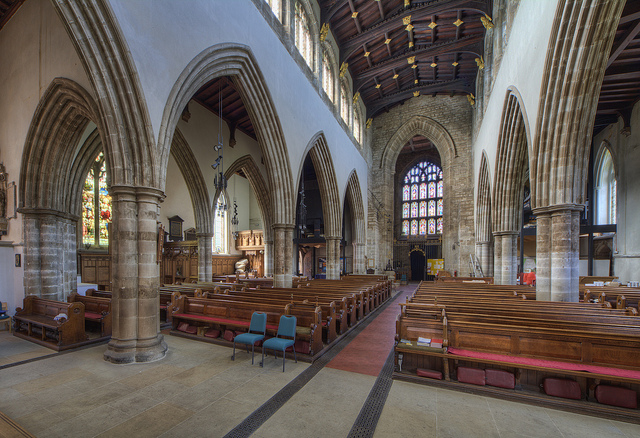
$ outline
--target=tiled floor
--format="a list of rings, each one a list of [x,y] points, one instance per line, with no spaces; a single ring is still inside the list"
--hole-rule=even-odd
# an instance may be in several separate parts
[[[0,410],[38,437],[220,437],[232,430],[256,409],[307,368],[309,364],[287,360],[286,372],[282,372],[281,361],[270,357],[263,368],[253,365],[249,354],[240,351],[234,362],[229,348],[167,335],[169,352],[166,358],[153,364],[115,365],[103,361],[104,344],[0,370]],[[538,407],[398,381],[394,381],[378,422],[375,437],[623,437],[640,437],[640,426],[595,418]],[[392,304],[352,342],[354,348],[347,347],[295,394],[252,435],[258,437],[346,437],[376,380],[372,370],[383,363],[391,348],[367,349],[362,346],[383,345],[392,334],[398,304]],[[6,332],[0,332],[0,359],[2,364],[41,355],[51,355],[51,351],[12,336]],[[366,356],[355,362],[349,352]],[[377,333],[376,342],[371,342],[371,333]]]

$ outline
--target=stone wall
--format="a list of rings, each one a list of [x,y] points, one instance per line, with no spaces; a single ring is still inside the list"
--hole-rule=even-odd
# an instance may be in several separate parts
[[[469,254],[475,252],[473,194],[473,160],[471,144],[471,125],[472,109],[464,96],[421,96],[376,117],[373,122],[372,161],[369,178],[370,182],[367,251],[368,259],[374,258],[377,271],[384,270],[388,260],[392,258],[393,239],[398,237],[394,231],[395,164],[398,151],[413,137],[419,134],[427,137],[436,145],[441,158],[444,177],[444,217],[443,256],[445,260],[445,269],[467,275]],[[417,128],[407,130],[409,124]],[[405,131],[407,139],[401,136]],[[410,122],[419,119],[420,123]]]

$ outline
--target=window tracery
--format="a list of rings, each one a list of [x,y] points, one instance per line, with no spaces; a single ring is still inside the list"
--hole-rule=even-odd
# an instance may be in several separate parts
[[[308,66],[313,70],[313,53],[312,40],[310,28],[310,21],[308,15],[300,2],[296,2],[295,7],[295,17],[294,21],[295,25],[295,44],[303,58],[304,58]]]
[[[82,197],[82,238],[83,244],[87,246],[104,248],[108,247],[109,241],[108,226],[111,222],[111,198],[108,193],[107,180],[106,163],[102,151],[94,162],[85,180]]]
[[[443,190],[442,171],[437,165],[427,161],[422,161],[415,165],[405,176],[402,187],[402,202],[401,206],[402,216],[402,234],[413,236],[443,234]]]

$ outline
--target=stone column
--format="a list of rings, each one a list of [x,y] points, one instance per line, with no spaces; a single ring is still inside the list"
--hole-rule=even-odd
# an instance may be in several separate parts
[[[493,276],[493,251],[492,242],[476,242],[476,251],[481,268],[484,276],[489,277]]]
[[[364,253],[365,247],[362,243],[352,242],[353,250],[353,269],[355,274],[366,274],[365,266],[365,262]]]
[[[494,233],[494,284],[502,285],[502,252],[503,248],[502,243],[502,235]]]
[[[268,240],[270,241],[265,240],[264,245],[264,275],[267,277],[272,277],[274,274],[274,254],[273,247],[274,249],[274,244],[273,240]]]
[[[112,338],[104,355],[105,360],[116,363],[148,362],[164,357],[167,347],[159,330],[159,291],[159,267],[157,263],[157,216],[159,200],[162,196],[162,192],[149,188],[137,188],[125,186],[111,186],[113,216],[112,253],[112,276],[113,294],[112,301],[113,323]]]
[[[579,292],[577,287],[578,281],[578,257],[576,253],[578,248],[578,238],[579,224],[574,224],[574,217],[578,212],[570,208],[561,208],[552,210],[551,217],[551,301],[571,301],[575,302],[579,301]]]
[[[292,287],[293,257],[293,233],[294,225],[290,224],[273,224],[274,245],[273,262],[274,270],[274,287]]]
[[[500,284],[512,285],[516,284],[517,276],[517,243],[518,233],[516,232],[511,231],[502,233],[502,258],[501,260],[502,264],[501,268],[502,274],[502,283]]]
[[[211,282],[212,280],[212,241],[213,233],[197,233],[198,247],[198,281]]]
[[[550,214],[542,209],[537,209],[533,211],[536,216],[536,300],[541,301],[551,301],[551,255],[550,251],[551,245],[551,218]]]
[[[326,273],[326,279],[333,280],[340,280],[340,237],[325,237],[326,247],[327,268]]]
[[[24,280],[25,296],[31,295],[35,295],[39,296],[41,292],[41,279],[40,234],[39,220],[37,214],[23,212],[23,223],[25,240],[24,259]]]

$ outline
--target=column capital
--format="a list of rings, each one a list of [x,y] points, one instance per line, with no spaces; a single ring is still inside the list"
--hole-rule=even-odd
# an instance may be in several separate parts
[[[520,234],[519,231],[508,231],[504,230],[506,231],[498,231],[492,232],[493,236],[507,236],[512,235],[510,236],[515,236]]]
[[[557,213],[568,211],[576,211],[580,212],[583,211],[585,206],[581,204],[569,203],[565,203],[563,204],[558,204],[541,207],[534,208],[532,211],[534,215],[541,215],[546,214],[551,215]]]
[[[163,191],[159,189],[151,187],[138,186],[124,185],[113,185],[109,187],[109,193],[112,197],[115,196],[129,196],[136,199],[131,200],[142,200],[141,198],[147,197],[150,198],[156,198],[157,201],[161,201],[164,199],[165,195]]]
[[[272,224],[272,229],[276,230],[279,229],[285,230],[289,229],[292,230],[295,228],[295,224],[291,224],[275,223],[277,224]]]
[[[78,221],[80,218],[80,216],[52,209],[44,208],[19,208],[18,212],[26,216],[38,217],[49,216],[53,216],[57,217],[71,221]]]
[[[341,240],[341,236],[325,236],[325,241],[334,240]]]
[[[199,238],[211,238],[213,237],[213,233],[196,233],[196,237]]]

